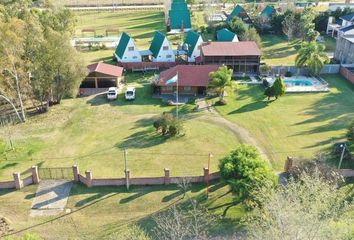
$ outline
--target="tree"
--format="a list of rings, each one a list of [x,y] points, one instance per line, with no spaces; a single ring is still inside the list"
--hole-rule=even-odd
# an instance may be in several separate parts
[[[213,219],[211,215],[206,208],[204,208],[198,204],[198,202],[192,199],[188,199],[185,204],[178,205],[174,205],[166,211],[156,214],[153,218],[156,224],[154,231],[155,235],[154,239],[166,240],[169,239],[197,239],[199,240],[208,239],[208,227]]]
[[[45,33],[46,40],[42,45],[40,50],[41,54],[36,64],[34,75],[33,85],[38,96],[46,99],[47,103],[52,102],[60,103],[64,96],[74,96],[77,94],[77,90],[82,80],[87,74],[86,64],[82,61],[79,53],[70,44],[69,35],[56,32],[52,30],[48,30],[46,34]]]
[[[295,34],[295,28],[296,24],[295,21],[295,16],[293,13],[286,15],[282,23],[282,27],[283,33],[287,36],[288,40],[289,41],[290,41],[294,38]]]
[[[275,96],[275,94],[273,86],[268,86],[265,90],[264,95],[267,96],[268,100],[271,100],[269,99]]]
[[[26,121],[25,108],[23,101],[24,96],[29,89],[29,74],[27,70],[29,64],[27,60],[23,58],[24,54],[24,40],[23,36],[25,29],[25,23],[21,20],[14,18],[7,23],[5,22],[0,22],[0,84],[0,91],[4,93],[8,96],[16,98],[19,104],[21,112],[22,121]]]
[[[280,76],[278,76],[272,86],[274,93],[275,98],[278,99],[278,97],[284,95],[286,90],[286,86],[285,86],[284,82]]]
[[[247,30],[247,26],[243,21],[242,19],[238,17],[234,17],[229,23],[229,27],[231,31],[235,33],[239,36],[243,36],[246,32]]]
[[[232,85],[231,81],[233,73],[233,71],[232,69],[228,69],[227,66],[221,66],[217,71],[213,72],[210,73],[211,80],[209,84],[208,88],[212,89],[216,91],[219,97],[219,102],[221,103],[225,103],[224,100],[224,96],[225,88]]]
[[[308,38],[309,32],[313,32],[315,29],[315,24],[314,22],[316,14],[312,8],[305,8],[302,13],[300,19],[300,27],[302,34],[302,39],[304,40]]]
[[[227,183],[228,183],[234,193],[238,194],[239,198],[245,202],[247,206],[252,207],[260,203],[257,200],[257,192],[263,189],[270,189],[276,186],[276,177],[266,162],[261,158],[257,149],[253,146],[240,144],[235,150],[231,152],[231,154],[220,161],[219,167],[222,179]]]
[[[241,37],[242,40],[247,41],[252,41],[256,42],[257,46],[261,48],[261,38],[257,31],[254,27],[251,28],[246,30],[246,32]]]
[[[350,189],[344,188],[338,188],[340,181],[329,181],[324,178],[317,172],[313,174],[302,174],[299,180],[291,179],[287,182],[286,187],[280,187],[270,192],[259,191],[258,195],[263,204],[254,211],[253,215],[248,218],[247,223],[248,235],[247,239],[259,240],[264,239],[285,240],[296,239],[300,240],[321,239],[353,239],[352,227],[354,223],[353,215],[348,212],[350,206],[353,206],[353,193]]]
[[[153,122],[153,125],[157,132],[158,132],[161,130],[162,135],[166,135],[168,134],[173,137],[181,133],[183,129],[183,127],[182,123],[175,118],[171,113],[168,113],[164,112],[160,117]]]
[[[329,62],[329,59],[325,51],[325,47],[323,44],[319,44],[314,41],[310,42],[306,42],[302,43],[301,47],[296,57],[295,62],[296,66],[300,68],[303,67],[308,67],[311,73],[315,75],[318,75],[321,71],[325,63]]]

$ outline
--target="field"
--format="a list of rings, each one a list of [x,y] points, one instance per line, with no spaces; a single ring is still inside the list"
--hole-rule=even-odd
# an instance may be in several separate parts
[[[23,171],[35,164],[44,167],[69,167],[76,163],[82,171],[90,169],[96,177],[116,177],[123,176],[124,164],[124,149],[128,150],[128,167],[131,171],[133,176],[162,176],[164,167],[170,168],[172,175],[202,175],[203,169],[207,164],[209,151],[214,154],[211,170],[216,171],[219,158],[223,157],[238,144],[238,139],[231,134],[223,127],[202,120],[203,113],[192,113],[194,105],[188,104],[180,109],[181,117],[185,119],[184,130],[185,136],[169,139],[156,133],[152,125],[154,119],[164,112],[175,111],[175,108],[163,105],[160,100],[151,98],[150,80],[152,76],[143,77],[139,74],[129,75],[126,79],[129,84],[137,86],[137,100],[127,103],[121,93],[118,100],[110,103],[102,96],[71,99],[64,100],[60,106],[53,107],[48,114],[39,115],[31,118],[26,124],[16,126],[10,129],[12,133],[10,137],[15,146],[15,150],[9,150],[9,138],[3,138],[2,146],[8,150],[3,156],[0,162],[0,179],[10,179],[13,171]],[[0,135],[5,136],[5,129],[2,129]]]
[[[333,143],[344,140],[347,129],[351,120],[354,119],[354,87],[343,78],[337,75],[327,75],[323,77],[330,85],[330,93],[287,94],[279,99],[270,103],[264,100],[264,88],[259,86],[249,86],[242,85],[237,87],[235,93],[230,92],[230,94],[226,99],[228,103],[226,106],[218,106],[217,109],[224,117],[248,129],[261,145],[265,147],[268,155],[271,158],[273,166],[276,170],[282,170],[284,161],[286,156],[305,157],[311,157],[317,152],[330,149]]]
[[[2,216],[6,216],[10,223],[12,228],[20,235],[27,233],[35,233],[46,239],[115,239],[110,236],[115,233],[119,233],[125,230],[129,224],[135,224],[139,226],[148,233],[153,235],[152,228],[155,224],[152,220],[152,214],[164,211],[173,204],[178,204],[187,199],[182,199],[183,194],[180,189],[175,186],[153,187],[132,187],[128,193],[123,187],[109,187],[87,188],[81,185],[74,184],[66,207],[72,210],[70,214],[51,217],[40,217],[34,218],[29,216],[31,204],[36,190],[36,186],[30,186],[18,191],[10,191],[0,190],[0,212]],[[236,204],[235,199],[228,191],[228,187],[221,184],[215,184],[210,187],[211,192],[207,201],[203,197],[205,193],[205,189],[203,185],[195,185],[187,192],[188,196],[197,199],[203,205],[209,208],[210,212],[218,216],[212,226],[210,226],[210,230],[213,235],[228,235],[234,233],[240,226],[239,220],[245,211],[241,204]]]

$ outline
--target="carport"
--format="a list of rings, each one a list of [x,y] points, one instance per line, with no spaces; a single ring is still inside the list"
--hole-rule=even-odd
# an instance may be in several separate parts
[[[98,62],[100,63],[95,63],[88,66],[87,67],[89,71],[89,73],[86,78],[85,78],[81,84],[80,88],[102,88],[107,89],[110,87],[119,87],[123,74],[123,68],[118,66],[113,65],[104,63],[102,62]]]

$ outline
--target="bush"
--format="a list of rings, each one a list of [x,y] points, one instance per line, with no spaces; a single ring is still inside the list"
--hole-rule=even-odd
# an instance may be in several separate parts
[[[161,117],[160,117],[152,123],[157,132],[161,131],[162,135],[166,135],[175,136],[181,133],[183,128],[182,124],[170,113],[168,113],[164,112]]]
[[[267,164],[262,158],[261,160],[258,150],[254,146],[241,144],[237,147],[230,155],[220,161],[219,167],[222,179],[227,183],[228,183],[232,191],[237,194],[240,198],[248,207],[252,208],[258,205],[257,196],[257,191],[275,187],[276,183],[276,177]]]
[[[288,70],[285,74],[285,77],[292,77],[292,73],[289,71]]]

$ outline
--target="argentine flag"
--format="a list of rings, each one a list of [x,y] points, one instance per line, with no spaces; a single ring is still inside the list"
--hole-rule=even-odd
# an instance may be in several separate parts
[[[175,75],[175,76],[168,80],[167,80],[165,84],[168,85],[169,84],[176,83],[178,80],[178,74]]]

